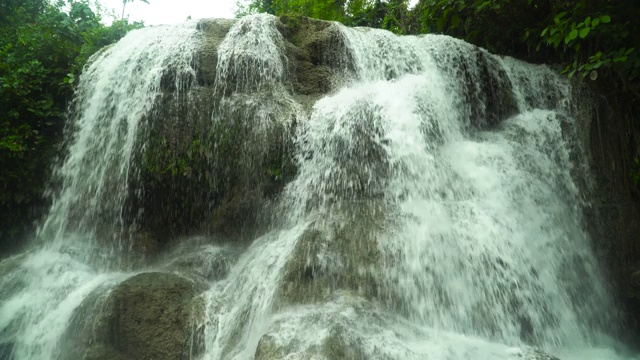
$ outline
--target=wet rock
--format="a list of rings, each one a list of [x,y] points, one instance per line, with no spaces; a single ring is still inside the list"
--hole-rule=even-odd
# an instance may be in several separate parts
[[[344,37],[335,23],[302,17],[283,16],[279,18],[278,29],[286,40],[286,45],[289,71],[292,75],[292,81],[295,95],[301,96],[302,103],[306,102],[304,98],[306,96],[314,100],[331,91],[344,75],[345,71],[354,70],[354,62],[347,48]]]
[[[188,359],[203,352],[203,327],[197,325],[197,319],[202,319],[204,308],[203,300],[196,296],[203,290],[200,285],[177,275],[155,272],[136,275],[110,288],[99,288],[91,294],[74,313],[69,326],[61,344],[63,359],[128,359],[132,360],[161,359]]]
[[[141,174],[139,184],[132,184],[131,189],[140,188],[144,189],[131,195],[127,204],[128,213],[125,219],[135,219],[134,226],[158,240],[161,249],[176,237],[207,234],[218,235],[228,241],[250,240],[263,230],[263,210],[279,193],[295,172],[293,157],[293,142],[299,106],[293,100],[288,75],[259,84],[261,71],[255,66],[272,66],[273,59],[266,59],[243,49],[228,50],[225,59],[227,68],[221,70],[218,65],[220,46],[237,20],[207,19],[199,22],[203,45],[196,55],[197,81],[189,84],[181,91],[165,91],[157,101],[148,118],[145,147],[140,149],[139,159]],[[256,29],[246,27],[242,36],[256,36]],[[286,51],[282,55],[282,59],[295,57]],[[286,48],[292,50],[296,47],[288,42]],[[320,94],[327,89],[312,90]],[[317,21],[325,27],[330,23]],[[245,63],[256,63],[250,68]],[[278,45],[285,40],[277,39]],[[247,94],[248,89],[257,90]]]
[[[230,19],[202,19],[198,24],[198,30],[200,30],[203,36],[203,45],[198,55],[197,64],[197,78],[199,84],[205,86],[214,84],[216,76],[216,68],[218,57],[218,47],[222,42],[236,20]]]
[[[240,253],[240,248],[229,246],[219,246],[210,244],[210,239],[193,239],[191,240],[184,240],[173,252],[167,256],[169,260],[160,266],[163,270],[202,282],[211,282],[220,280],[226,277],[232,264],[236,261]]]
[[[378,303],[366,300],[348,291],[338,291],[325,303],[299,307],[276,315],[271,325],[259,342],[255,354],[255,360],[296,359],[322,359],[369,360],[373,359],[396,360],[441,359],[461,360],[476,359],[509,360],[558,360],[556,357],[533,348],[513,348],[506,345],[468,336],[414,325],[403,320],[380,307]]]
[[[202,45],[195,55],[195,82],[192,74],[177,74],[169,70],[161,83],[163,91],[146,118],[145,132],[135,162],[139,176],[130,178],[132,191],[125,205],[126,226],[148,235],[157,242],[150,246],[140,243],[134,256],[144,257],[150,251],[161,252],[174,238],[197,235],[218,235],[226,241],[250,240],[264,231],[269,206],[296,172],[293,143],[297,126],[305,118],[304,113],[320,98],[344,82],[345,74],[353,70],[353,62],[340,29],[335,23],[300,17],[274,18],[275,32],[264,34],[269,27],[254,28],[241,20],[203,19],[198,24]],[[248,51],[246,42],[238,41],[223,54],[220,47],[231,32],[241,39],[254,39],[260,47],[263,41],[271,41],[281,50],[280,57]],[[220,56],[225,56],[224,67],[219,66]],[[265,71],[273,76],[263,79]],[[284,72],[278,66],[281,61]]]
[[[485,50],[470,44],[459,41],[455,43],[447,42],[448,47],[454,44],[454,49],[436,49],[432,53],[440,70],[451,78],[459,81],[456,85],[463,96],[460,105],[462,109],[466,109],[470,124],[481,129],[491,128],[511,116],[517,113],[518,108],[516,99],[513,90],[513,86],[506,72],[496,57]]]
[[[560,360],[560,359],[550,354],[534,349],[516,349],[512,351],[512,359],[533,360]]]
[[[12,359],[12,355],[15,344],[11,342],[0,342],[0,359]]]
[[[0,260],[0,302],[6,299],[13,294],[17,293],[27,285],[24,275],[24,270],[21,269],[23,263],[28,257],[30,253],[26,253],[10,257]]]
[[[367,299],[384,298],[389,301],[388,293],[377,275],[382,255],[379,250],[375,233],[386,221],[380,208],[374,206],[368,207],[360,202],[343,208],[344,216],[339,216],[345,223],[323,224],[317,223],[307,228],[298,241],[285,267],[280,289],[276,294],[276,307],[297,304],[307,304],[330,299],[339,291],[350,291]]]
[[[480,74],[480,89],[482,95],[476,95],[480,98],[472,103],[474,107],[472,114],[472,122],[474,117],[480,126],[495,126],[500,122],[517,113],[518,108],[512,85],[502,65],[498,63],[495,57],[484,51],[478,50],[476,53]]]

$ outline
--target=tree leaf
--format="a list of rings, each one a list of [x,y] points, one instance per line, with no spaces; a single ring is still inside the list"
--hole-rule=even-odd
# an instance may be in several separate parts
[[[443,16],[439,18],[437,22],[437,27],[439,31],[442,31],[444,29],[444,25],[447,19],[445,16]]]
[[[611,19],[609,15],[604,15],[600,17],[600,21],[603,23],[610,23]]]
[[[596,27],[598,24],[599,26],[600,20],[599,18],[595,18],[594,20],[593,18],[593,21],[591,25],[593,26],[591,27]]]
[[[566,13],[568,12],[564,11],[560,13],[554,17],[554,21],[557,23],[559,23],[562,17],[563,17],[568,14]]]
[[[459,26],[460,22],[460,17],[456,14],[454,14],[451,19],[451,25],[452,29],[456,29]]]
[[[623,62],[627,61],[628,57],[626,56],[620,56],[622,57],[618,57],[614,59],[615,64],[616,63]]]
[[[591,28],[589,27],[584,27],[579,33],[580,38],[583,39],[589,34]]]

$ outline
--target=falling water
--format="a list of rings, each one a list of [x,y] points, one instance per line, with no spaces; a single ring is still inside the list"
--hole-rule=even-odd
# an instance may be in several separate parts
[[[231,259],[227,275],[209,280],[202,297],[207,303],[199,321],[204,327],[201,359],[434,359],[438,360],[544,358],[535,348],[569,359],[622,359],[609,344],[620,320],[592,252],[582,216],[584,184],[589,182],[584,126],[574,113],[580,106],[570,83],[549,69],[495,56],[461,41],[444,36],[399,37],[383,30],[352,29],[333,24],[344,44],[340,86],[314,103],[308,112],[294,99],[286,40],[273,16],[261,15],[237,19],[218,48],[210,124],[215,134],[240,125],[240,173],[250,177],[267,153],[275,132],[291,136],[298,171],[277,199],[265,206],[272,224]],[[161,93],[188,94],[197,75],[193,59],[202,42],[194,23],[137,30],[95,56],[83,74],[73,106],[68,155],[56,172],[62,183],[38,236],[45,245],[0,262],[0,354],[12,359],[43,359],[65,357],[58,345],[75,310],[94,289],[113,287],[134,274],[107,269],[93,254],[99,249],[111,250],[123,242],[125,201],[139,189],[136,153],[145,150],[144,136]],[[220,256],[220,247],[208,252],[195,245],[190,251],[200,257]],[[209,270],[191,269],[201,277]],[[153,265],[162,270],[166,260]]]
[[[80,242],[95,241],[98,236],[115,238],[117,246],[121,245],[117,239],[126,224],[123,216],[125,200],[130,191],[136,191],[137,170],[132,162],[136,148],[144,130],[143,122],[150,114],[155,102],[162,92],[172,88],[174,92],[181,93],[195,76],[193,57],[199,41],[195,21],[177,26],[155,27],[132,32],[115,45],[100,52],[90,60],[90,64],[82,75],[74,103],[71,120],[73,127],[68,156],[57,172],[62,184],[60,192],[55,198],[39,235],[49,244],[69,243],[70,238],[79,238]]]
[[[358,321],[368,325],[347,324],[343,337],[356,339],[347,346],[361,346],[360,353],[348,355],[355,358],[432,358],[445,359],[488,358],[472,338],[477,337],[513,346],[533,345],[552,351],[558,348],[588,346],[615,332],[616,314],[590,249],[581,214],[583,203],[575,176],[590,176],[583,171],[586,160],[580,135],[580,124],[572,117],[570,84],[545,67],[532,66],[509,59],[500,59],[466,43],[443,36],[399,37],[380,30],[342,28],[357,66],[353,84],[317,102],[299,134],[299,170],[297,178],[288,186],[286,196],[297,215],[322,224],[323,228],[351,226],[348,218],[372,205],[384,208],[384,226],[370,241],[377,241],[382,261],[374,268],[360,267],[360,271],[371,272],[383,291],[374,297],[395,309],[415,326],[429,329],[425,339],[436,336],[439,342],[455,333],[444,347],[461,351],[443,351],[441,344],[412,349],[409,343],[383,349],[361,345],[367,335],[358,332],[369,326],[365,317]],[[288,324],[284,313],[272,336],[284,347],[308,340],[295,332],[304,330],[313,316],[288,315],[303,323],[291,333],[277,327]],[[345,261],[363,261],[364,255],[342,253],[323,263],[323,272],[339,272]],[[307,334],[330,333],[337,324],[328,322]],[[335,302],[339,312],[349,308],[341,297]],[[327,257],[327,250],[307,256]],[[323,312],[316,308],[299,312]],[[325,317],[336,313],[328,308]],[[383,337],[379,342],[394,341]]]
[[[131,32],[118,43],[105,49],[94,56],[82,75],[71,114],[71,138],[67,158],[57,170],[62,185],[37,237],[43,247],[4,261],[0,289],[0,343],[15,344],[9,349],[0,349],[0,358],[31,359],[53,359],[59,356],[58,343],[74,311],[93,290],[103,285],[114,284],[126,278],[125,274],[114,272],[103,273],[99,269],[104,264],[120,263],[120,259],[114,251],[122,245],[119,240],[124,223],[122,217],[124,202],[133,182],[135,186],[136,170],[132,160],[141,135],[144,117],[149,114],[167,79],[171,79],[176,82],[167,86],[180,93],[194,74],[192,59],[198,43],[195,21],[181,25],[154,27]]]

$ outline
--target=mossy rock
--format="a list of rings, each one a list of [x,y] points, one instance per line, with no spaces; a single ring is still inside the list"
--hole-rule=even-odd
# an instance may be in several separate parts
[[[374,206],[368,207],[359,202],[343,207],[347,214],[341,220],[349,219],[343,223],[323,222],[319,221],[309,226],[298,241],[284,270],[281,287],[277,293],[276,307],[325,301],[340,291],[349,291],[367,299],[378,299],[388,294],[378,276],[383,255],[380,251],[376,234],[388,221],[380,210]]]
[[[139,360],[164,359],[188,359],[203,352],[202,342],[204,327],[198,324],[203,317],[204,302],[197,296],[204,287],[180,276],[163,273],[153,272],[136,275],[110,288],[100,288],[95,291],[76,309],[61,343],[61,359],[111,360],[116,359]]]

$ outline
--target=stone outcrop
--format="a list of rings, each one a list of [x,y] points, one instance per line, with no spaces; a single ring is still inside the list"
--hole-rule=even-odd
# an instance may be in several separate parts
[[[624,321],[640,330],[640,289],[637,275],[640,268],[640,243],[638,239],[640,232],[640,188],[633,182],[632,175],[640,173],[640,166],[634,164],[634,160],[640,156],[640,124],[633,118],[638,109],[638,105],[623,103],[616,97],[611,85],[605,78],[594,82],[590,83],[597,91],[579,94],[579,99],[592,105],[591,111],[583,115],[586,137],[586,142],[589,146],[590,170],[594,180],[585,196],[589,204],[585,209],[585,222],[593,240],[593,246],[600,260],[606,276],[611,279],[616,293],[616,297],[625,308]],[[623,336],[629,336],[635,332],[625,332]],[[637,338],[630,341],[637,344]]]
[[[177,82],[173,73],[168,72],[162,82],[165,91],[148,117],[147,146],[139,152],[140,171],[139,184],[132,184],[132,189],[142,187],[143,196],[131,196],[127,205],[129,219],[134,219],[135,228],[157,240],[161,245],[178,236],[193,233],[219,234],[230,240],[250,240],[264,228],[262,209],[279,194],[285,183],[293,177],[296,171],[293,156],[294,133],[301,109],[296,109],[296,103],[308,108],[319,98],[335,87],[348,60],[344,43],[336,25],[328,22],[304,18],[284,18],[277,21],[276,28],[283,40],[282,47],[286,72],[281,89],[273,89],[270,94],[250,92],[251,102],[243,87],[226,83],[222,92],[217,66],[219,59],[218,49],[237,20],[205,19],[197,26],[202,34],[202,46],[195,58],[198,70],[195,79],[183,79]],[[175,92],[175,83],[183,83],[186,91]],[[254,60],[237,58],[236,61],[250,62]]]
[[[60,346],[65,359],[109,360],[122,359],[134,360],[153,359],[189,359],[203,351],[202,335],[203,328],[198,326],[196,320],[203,318],[204,304],[198,296],[202,289],[197,283],[176,275],[155,272],[136,275],[110,288],[102,288],[95,291],[76,309]]]
[[[301,17],[281,17],[275,20],[277,42],[285,74],[274,83],[254,83],[260,76],[250,73],[259,69],[244,69],[241,75],[220,71],[221,47],[230,31],[242,20],[204,19],[198,24],[202,45],[194,57],[197,73],[177,79],[174,71],[167,71],[162,82],[163,93],[146,119],[145,147],[139,149],[135,163],[139,164],[138,176],[130,177],[132,191],[125,207],[125,218],[129,223],[134,250],[142,248],[145,256],[159,252],[172,240],[185,235],[203,234],[218,235],[229,241],[249,241],[266,229],[270,215],[269,208],[284,187],[297,173],[294,146],[296,128],[316,101],[356,77],[355,61],[339,25],[335,23]],[[460,59],[459,76],[470,81],[462,83],[476,127],[493,126],[515,112],[516,106],[510,83],[495,57],[478,48],[471,55]],[[248,53],[238,52],[230,61],[263,64]],[[251,28],[239,29],[249,34]]]
[[[381,257],[375,237],[373,233],[377,226],[371,219],[353,225],[342,227],[331,233],[310,227],[301,236],[286,266],[282,282],[282,287],[278,293],[279,306],[314,303],[320,301],[326,301],[337,291],[343,290],[352,291],[367,299],[373,299],[378,298],[381,289],[384,285],[376,281],[375,275]]]
[[[514,96],[512,85],[503,67],[495,56],[480,48],[462,41],[455,41],[454,45],[460,47],[460,52],[433,51],[434,59],[441,70],[453,79],[457,79],[456,85],[460,87],[460,93],[464,95],[462,106],[469,108],[468,116],[474,126],[481,128],[488,128],[493,127],[509,117],[516,114],[518,109],[516,100]],[[451,67],[451,60],[458,66]],[[454,53],[455,59],[449,58]],[[452,42],[446,45],[452,46]]]

